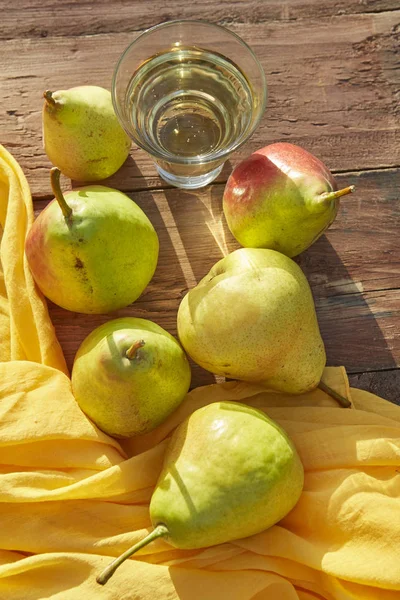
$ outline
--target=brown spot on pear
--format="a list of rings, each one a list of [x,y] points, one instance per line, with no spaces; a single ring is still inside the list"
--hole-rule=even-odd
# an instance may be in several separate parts
[[[106,313],[128,305],[138,298],[149,282],[156,268],[158,256],[158,237],[150,221],[141,209],[123,193],[103,186],[94,185],[62,194],[59,183],[60,170],[54,168],[51,172],[51,179],[56,201],[50,202],[40,214],[29,231],[25,245],[26,255],[33,277],[44,295],[56,304],[68,310],[85,313]]]

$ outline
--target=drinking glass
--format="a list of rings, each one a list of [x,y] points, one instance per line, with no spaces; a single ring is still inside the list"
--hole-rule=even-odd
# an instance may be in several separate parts
[[[177,187],[194,189],[205,186],[217,177],[229,155],[246,141],[259,123],[266,106],[267,88],[263,69],[250,47],[234,33],[220,26],[201,21],[186,20],[162,23],[144,32],[126,48],[115,68],[112,85],[112,94],[114,109],[121,124],[135,143],[146,151],[153,159],[159,174],[167,183]]]

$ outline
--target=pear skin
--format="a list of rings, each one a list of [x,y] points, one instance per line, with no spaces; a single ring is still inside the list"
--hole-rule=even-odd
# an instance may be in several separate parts
[[[150,503],[150,513],[153,524],[163,523],[167,526],[171,543],[180,548],[198,548],[215,545],[259,533],[281,520],[296,504],[303,486],[303,468],[294,446],[284,431],[261,411],[236,402],[220,402],[211,404],[195,411],[174,433],[165,456],[164,465]]]
[[[130,437],[147,433],[165,420],[181,403],[189,389],[191,378],[191,370],[185,354],[177,340],[158,325],[146,319],[126,317],[112,320],[95,329],[82,343],[75,357],[71,378],[73,393],[80,407],[99,428],[110,435],[120,438]]]
[[[89,182],[104,179],[110,176],[120,168],[128,156],[131,144],[130,139],[119,123],[113,109],[110,91],[97,86],[80,86],[65,90],[60,90],[55,92],[47,91],[43,94],[45,99],[42,116],[44,148],[49,159],[65,175],[75,180]]]
[[[224,543],[256,534],[274,525],[290,512],[298,501],[302,491],[304,480],[303,466],[292,442],[281,427],[261,411],[237,402],[217,402],[198,409],[179,425],[171,437],[164,459],[164,464],[150,503],[150,516],[154,529],[149,535],[110,564],[96,579],[103,586],[123,561],[141,548],[159,537],[163,537],[173,546],[184,549],[195,549]]]
[[[316,388],[320,381],[326,360],[325,352],[318,325],[312,294],[306,278],[298,265],[286,256],[273,250],[244,248],[235,251],[219,261],[203,279],[183,299],[178,310],[178,336],[184,348],[194,361],[206,370],[229,378],[259,383],[271,389],[294,394],[300,394]]]
[[[318,239],[334,220],[339,208],[339,198],[354,190],[354,185],[338,190],[336,182],[329,170],[320,160],[305,150],[293,144],[280,142],[262,148],[240,163],[232,172],[225,187],[223,199],[223,209],[230,230],[239,243],[245,247],[274,249],[290,257],[294,257],[302,252]]]
[[[100,185],[88,186],[62,194],[58,183],[59,171],[55,168],[52,172],[53,190],[57,198],[48,204],[33,224],[26,239],[25,250],[31,272],[42,293],[54,303],[70,311],[85,313],[106,313],[127,306],[139,297],[153,276],[157,264],[159,245],[157,234],[148,218],[137,204],[120,191]]]

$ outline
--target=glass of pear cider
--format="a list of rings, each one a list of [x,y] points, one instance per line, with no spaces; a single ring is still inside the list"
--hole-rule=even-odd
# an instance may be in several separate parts
[[[144,32],[124,51],[115,68],[112,84],[112,94],[114,109],[121,124],[133,141],[153,158],[159,174],[167,183],[177,187],[192,189],[205,186],[217,177],[229,155],[245,142],[257,127],[266,107],[267,89],[264,71],[250,47],[234,33],[220,26],[201,21],[187,21],[164,22]]]

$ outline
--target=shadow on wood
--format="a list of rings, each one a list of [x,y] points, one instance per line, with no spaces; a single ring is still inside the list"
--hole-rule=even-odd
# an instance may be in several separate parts
[[[344,365],[350,374],[374,370],[394,369],[400,358],[400,342],[393,334],[400,311],[400,290],[383,291],[375,285],[390,286],[397,283],[396,253],[381,255],[379,248],[385,248],[385,239],[392,249],[396,234],[396,221],[393,216],[385,213],[393,204],[378,195],[377,178],[364,176],[360,183],[360,189],[365,179],[367,196],[364,202],[360,200],[360,207],[354,206],[347,213],[345,205],[340,211],[334,225],[311,247],[296,259],[307,276],[314,294],[320,326],[327,352],[329,365]],[[158,234],[160,242],[159,262],[154,277],[141,297],[130,306],[109,315],[81,315],[70,313],[52,305],[50,312],[70,367],[77,348],[93,328],[113,318],[130,315],[153,320],[176,337],[176,317],[180,302],[187,291],[199,282],[216,262],[239,247],[227,227],[222,210],[223,185],[217,184],[200,190],[190,191],[171,189],[129,194],[149,216]],[[215,376],[193,365],[192,387],[215,382]],[[377,223],[376,212],[369,214],[371,202],[379,202],[380,215],[386,225],[384,231]],[[36,203],[38,209],[43,208],[44,202]],[[377,271],[376,264],[382,265]]]
[[[177,194],[176,190],[165,190],[164,194],[167,206],[178,232],[188,263],[183,268],[187,268],[189,263],[192,274],[192,287],[202,279],[216,262],[234,250],[240,247],[228,229],[222,210],[222,197],[224,186],[214,185],[201,190],[190,191],[182,190]]]
[[[377,320],[390,319],[394,316],[390,310],[381,310],[376,298],[362,293],[362,286],[353,280],[327,236],[323,235],[314,245],[296,259],[310,282],[316,305],[318,319],[327,354],[327,364],[333,366],[344,365],[348,372],[364,372],[373,369],[388,369],[396,367],[396,361],[388,345],[387,340]]]
[[[145,190],[146,188],[150,186],[150,181],[145,178],[137,162],[132,156],[143,151],[139,148],[135,147],[136,148],[131,148],[130,153],[125,161],[118,171],[108,178],[94,183],[121,190],[120,183],[122,179],[128,185],[132,180],[131,189],[137,188]],[[90,183],[83,184],[78,182],[72,182],[72,188],[79,187],[83,185],[90,185]]]

